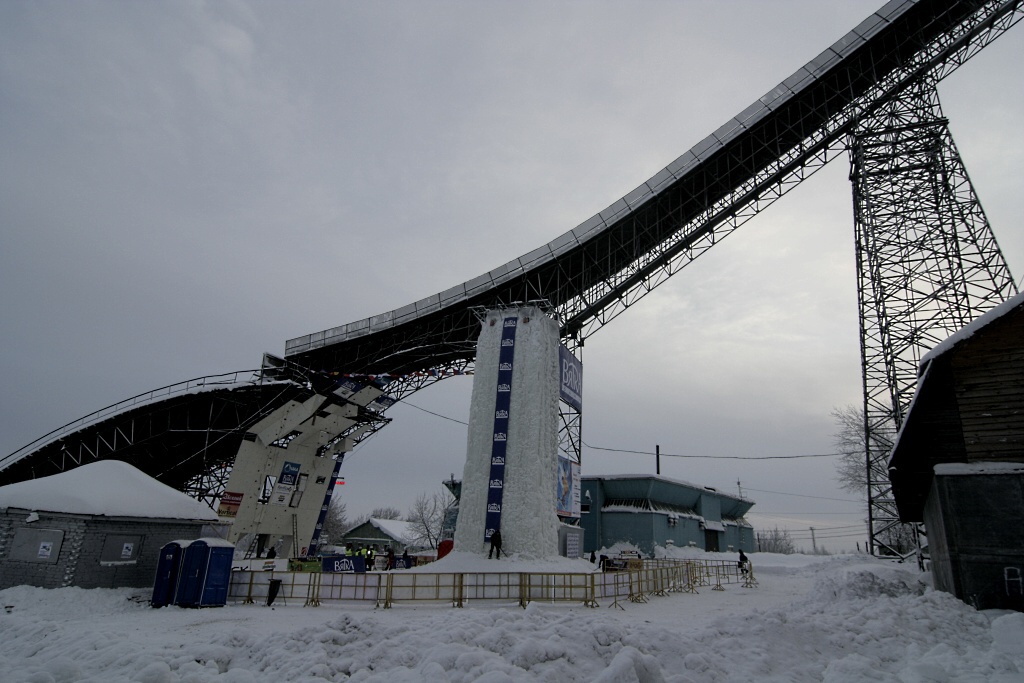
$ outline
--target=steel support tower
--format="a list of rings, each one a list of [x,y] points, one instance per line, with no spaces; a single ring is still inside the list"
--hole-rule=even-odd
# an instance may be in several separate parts
[[[905,554],[916,546],[915,530],[900,524],[888,475],[888,457],[914,394],[919,363],[924,354],[978,316],[1016,293],[1016,288],[942,114],[932,72],[855,124],[849,142],[853,193],[864,403],[869,540],[871,553]]]

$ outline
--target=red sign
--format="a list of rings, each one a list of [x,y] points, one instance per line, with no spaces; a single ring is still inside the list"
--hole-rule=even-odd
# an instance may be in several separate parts
[[[229,517],[233,517],[237,515],[238,509],[245,494],[224,491],[221,496],[218,511],[218,516]]]

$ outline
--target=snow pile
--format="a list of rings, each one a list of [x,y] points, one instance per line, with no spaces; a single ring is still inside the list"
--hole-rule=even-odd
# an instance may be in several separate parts
[[[62,473],[0,487],[0,508],[18,508],[27,510],[115,517],[132,517],[218,521],[218,516],[210,507],[152,478],[128,463],[114,460],[103,460],[84,465]]]
[[[15,588],[0,591],[0,639],[0,670],[4,681],[42,683],[70,681],[172,683],[267,683],[283,681],[440,682],[570,681],[700,683],[727,681],[794,681],[920,683],[932,681],[1014,683],[1024,680],[1024,613],[979,612],[948,595],[927,589],[913,569],[854,555],[829,557],[751,554],[761,586],[755,590],[730,584],[726,590],[653,597],[645,604],[625,603],[624,609],[532,604],[524,610],[514,605],[478,602],[461,609],[432,604],[404,605],[381,611],[358,602],[304,609],[299,599],[272,607],[239,605],[199,611],[175,608],[149,609],[143,594],[126,589],[106,590]]]

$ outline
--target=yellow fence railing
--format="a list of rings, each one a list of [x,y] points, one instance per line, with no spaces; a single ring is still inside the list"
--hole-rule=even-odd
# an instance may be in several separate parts
[[[472,601],[487,600],[505,601],[525,607],[529,602],[574,603],[596,608],[601,600],[622,608],[620,601],[646,602],[651,595],[660,596],[676,592],[697,592],[701,586],[723,591],[726,584],[740,584],[746,587],[757,587],[751,563],[742,568],[730,561],[651,559],[630,563],[631,568],[618,571],[579,573],[519,572],[408,572],[404,571],[353,573],[287,572],[242,570],[233,572],[228,597],[231,602],[246,604],[268,603],[271,595],[282,604],[297,604],[301,599],[303,606],[317,606],[326,601],[356,601],[373,602],[376,607],[390,608],[394,604],[424,601],[447,602],[456,607],[461,607]]]

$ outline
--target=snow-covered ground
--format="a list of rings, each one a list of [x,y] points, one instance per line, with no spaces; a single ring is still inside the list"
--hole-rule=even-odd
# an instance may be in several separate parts
[[[201,610],[148,607],[148,591],[123,589],[42,589],[18,586],[0,592],[0,679],[5,683],[93,681],[187,682],[356,681],[419,682],[589,681],[620,682],[823,681],[1019,683],[1024,680],[1024,613],[976,611],[947,594],[929,589],[928,578],[911,567],[883,562],[862,555],[816,556],[754,554],[758,589],[727,585],[726,590],[653,597],[645,604],[624,603],[624,610],[603,603],[597,608],[532,603],[525,611],[515,605],[477,602],[459,610],[446,605],[397,606],[387,611],[356,603],[305,608],[300,605],[237,605]]]

